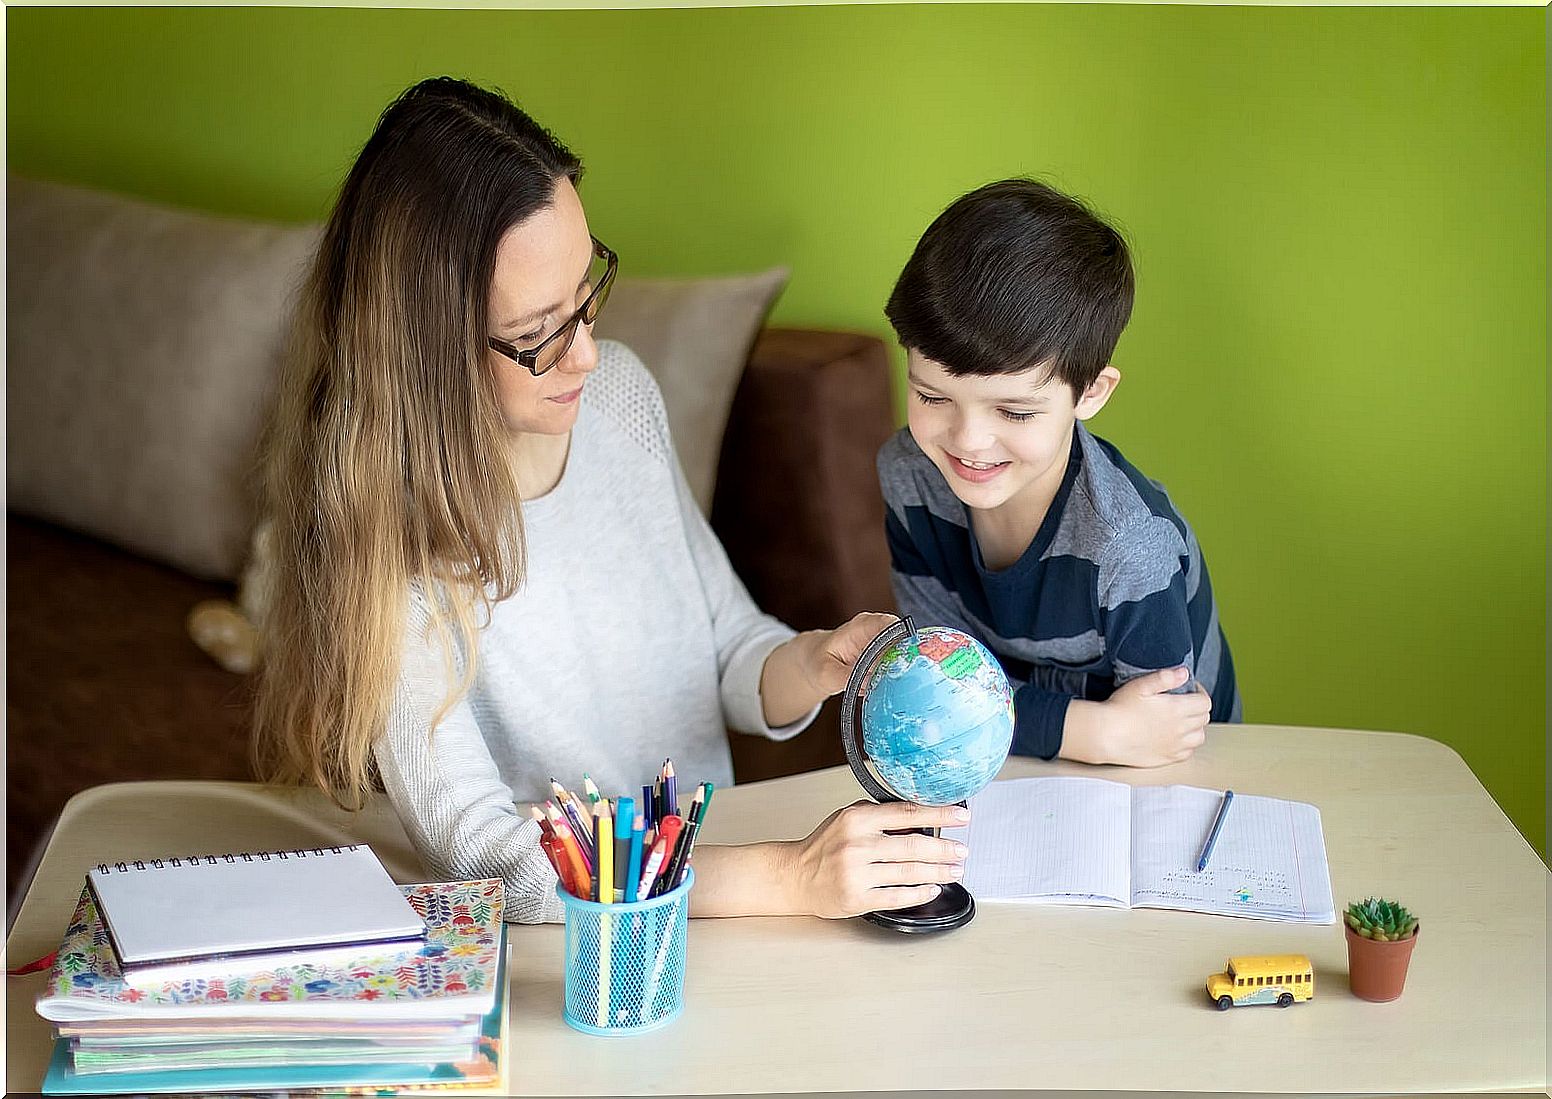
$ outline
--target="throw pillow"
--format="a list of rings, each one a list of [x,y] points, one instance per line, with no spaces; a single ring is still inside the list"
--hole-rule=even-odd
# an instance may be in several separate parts
[[[11,177],[7,197],[7,489],[10,508],[73,528],[206,579],[236,579],[245,558],[252,521],[255,446],[285,338],[289,302],[316,242],[316,229],[249,222],[172,209],[114,195]]]

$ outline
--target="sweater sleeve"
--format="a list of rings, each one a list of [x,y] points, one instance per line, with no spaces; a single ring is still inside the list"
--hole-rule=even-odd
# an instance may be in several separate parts
[[[1183,665],[1195,672],[1195,658],[1183,570],[1186,547],[1177,527],[1167,519],[1152,516],[1119,531],[1100,559],[1098,573],[1098,601],[1107,654],[1113,665],[1116,686],[1149,672]],[[1193,689],[1190,681],[1175,692],[1186,693]]]
[[[429,613],[419,597],[412,599],[401,668],[385,731],[375,747],[375,760],[386,791],[408,835],[429,871],[440,879],[500,878],[504,881],[506,919],[520,923],[559,922],[563,907],[555,893],[556,875],[539,844],[540,830],[536,822],[520,813],[489,752],[467,698],[458,700],[432,730],[431,721],[444,704],[449,679],[439,646],[428,632]]]
[[[720,700],[725,724],[736,731],[761,735],[778,742],[797,736],[812,723],[821,708],[817,705],[809,713],[791,724],[775,728],[766,723],[759,688],[765,661],[775,649],[795,635],[795,630],[758,609],[728,560],[726,552],[693,497],[669,438],[666,417],[659,396],[656,410],[676,482],[678,508],[711,623],[718,663]]]
[[[765,709],[760,700],[760,676],[772,651],[796,634],[795,630],[759,610],[728,559],[728,555],[692,495],[672,439],[662,393],[646,367],[632,353],[631,358],[653,435],[672,474],[680,524],[697,574],[717,656],[717,677],[723,722],[729,729],[785,741],[802,733],[819,713],[818,705],[795,722],[774,728],[765,721]]]

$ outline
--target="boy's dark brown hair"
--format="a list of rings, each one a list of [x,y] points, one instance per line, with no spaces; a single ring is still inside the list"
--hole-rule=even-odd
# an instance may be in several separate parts
[[[1045,366],[1080,397],[1109,361],[1133,307],[1134,281],[1128,248],[1120,233],[1079,201],[1030,178],[1015,178],[988,184],[954,201],[927,229],[899,277],[885,311],[902,345],[942,365],[952,375],[995,375]]]

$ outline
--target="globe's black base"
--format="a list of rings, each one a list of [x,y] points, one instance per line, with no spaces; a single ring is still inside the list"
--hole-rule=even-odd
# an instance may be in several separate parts
[[[909,908],[865,913],[861,918],[876,925],[904,933],[927,933],[953,930],[968,924],[975,915],[975,904],[972,895],[959,883],[944,884],[939,895],[929,902]]]

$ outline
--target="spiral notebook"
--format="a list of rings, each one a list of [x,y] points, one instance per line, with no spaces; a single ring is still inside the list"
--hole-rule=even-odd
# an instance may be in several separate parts
[[[100,864],[88,872],[87,883],[105,925],[114,954],[126,978],[172,979],[181,965],[201,969],[213,962],[284,952],[346,949],[366,945],[402,943],[410,950],[425,934],[425,924],[368,846],[350,845],[297,850],[160,858]]]

